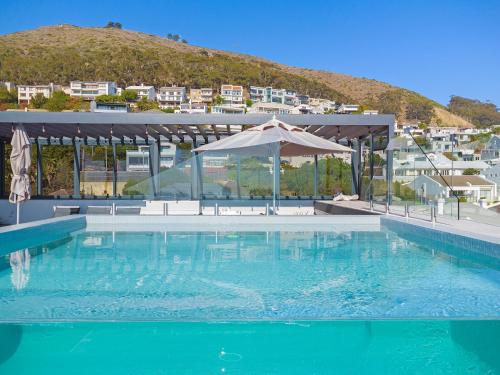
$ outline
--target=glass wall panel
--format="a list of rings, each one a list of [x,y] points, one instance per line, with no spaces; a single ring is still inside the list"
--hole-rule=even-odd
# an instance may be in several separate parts
[[[299,156],[295,157],[281,157],[281,196],[288,198],[299,197],[308,198],[314,196],[314,157],[308,156]]]
[[[73,194],[73,164],[74,150],[72,145],[42,145],[42,192],[44,196],[50,196],[67,197]]]
[[[153,191],[153,181],[150,176],[149,161],[149,146],[145,145],[121,145],[116,145],[117,161],[116,159],[117,177],[117,182],[116,195],[125,198],[134,199],[151,198],[154,196]]]
[[[272,199],[273,183],[273,161],[272,157],[248,156],[240,156],[240,186],[241,196],[245,198],[257,199],[261,198]]]
[[[113,154],[111,145],[82,145],[81,150],[80,189],[82,196],[111,196],[113,193]]]
[[[159,194],[162,198],[169,199],[191,199],[192,195],[192,171],[191,169],[193,160],[192,145],[185,143],[180,144],[162,143],[161,147],[160,156]]]
[[[5,169],[5,185],[4,185],[6,196],[10,195],[10,188],[12,177],[12,172],[10,160],[10,156],[12,148],[11,144],[6,142],[5,147],[4,161]],[[31,195],[36,197],[36,183],[37,171],[36,166],[37,150],[36,145],[32,145],[31,152],[31,166],[28,172],[30,178],[31,186]]]
[[[338,193],[350,195],[352,191],[352,175],[350,161],[350,154],[346,154],[338,157],[328,156],[330,155],[322,156],[318,156],[318,193],[323,196],[330,197]]]

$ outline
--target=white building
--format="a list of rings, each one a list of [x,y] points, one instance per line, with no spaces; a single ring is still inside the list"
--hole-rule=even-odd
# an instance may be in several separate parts
[[[274,89],[271,87],[266,87],[250,86],[250,98],[253,102],[270,103],[278,103],[292,106],[300,104],[299,103],[296,92],[292,90],[282,89]]]
[[[60,89],[60,86],[51,83],[47,85],[18,85],[18,103],[20,104],[22,103],[29,104],[32,98],[38,94],[42,94],[46,98],[51,98],[54,92]]]
[[[159,104],[160,108],[172,108],[179,107],[181,103],[185,103],[187,99],[186,88],[184,87],[170,86],[172,87],[161,87],[158,91],[156,97]]]
[[[202,88],[200,89],[190,89],[190,94],[189,96],[191,103],[204,103],[208,104],[212,103],[213,97],[213,89],[211,88]]]
[[[431,176],[438,176],[438,174],[432,165],[433,164],[442,176],[461,176],[466,169],[477,169],[481,174],[490,167],[490,166],[482,161],[453,161],[441,154],[428,153],[428,156],[432,163],[423,155],[408,154],[403,156],[405,159],[395,158],[393,162],[394,179],[395,181],[404,182],[412,181],[417,177],[422,175]]]
[[[310,98],[309,100],[309,104],[312,109],[312,113],[318,114],[322,114],[326,112],[332,112],[336,111],[336,102],[331,100],[320,98]]]
[[[337,108],[337,112],[342,114],[346,114],[356,112],[359,110],[359,105],[353,104],[342,104]]]
[[[223,100],[223,104],[230,105],[243,105],[243,88],[242,86],[234,85],[222,85],[221,88],[221,96]]]
[[[497,199],[497,187],[495,183],[480,176],[473,175],[463,176],[422,176],[417,177],[414,181],[408,183],[407,186],[416,191],[417,197],[431,200],[435,200],[442,197],[449,198],[452,194],[449,185],[458,195],[466,198],[468,202],[477,203],[480,199],[484,199],[489,202]]]
[[[126,170],[130,172],[133,171],[149,171],[149,146],[138,146],[138,150],[126,150]],[[165,142],[161,142],[160,149],[160,168],[170,168],[175,166],[176,145],[171,143]]]
[[[176,113],[197,114],[203,114],[208,113],[208,108],[207,104],[203,103],[184,103],[180,104],[179,109],[175,111]]]
[[[135,86],[130,86],[126,87],[126,90],[135,91],[137,94],[137,99],[140,100],[144,98],[149,101],[154,101],[156,98],[156,92],[154,86],[149,86],[142,84],[141,85]]]
[[[279,103],[257,102],[247,109],[248,113],[266,113],[279,115],[282,114],[300,113],[295,111],[296,108],[293,106]]]
[[[87,81],[88,82],[78,81],[70,81],[70,96],[82,98],[84,100],[93,100],[97,97],[101,95],[116,95],[117,87],[116,83],[108,81],[93,82]]]
[[[216,105],[212,106],[212,113],[225,114],[244,114],[246,110],[246,108],[242,106],[236,106],[228,104],[223,104],[221,105]]]

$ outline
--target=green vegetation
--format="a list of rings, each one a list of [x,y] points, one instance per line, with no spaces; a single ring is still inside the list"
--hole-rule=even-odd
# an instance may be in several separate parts
[[[30,108],[39,109],[40,109],[44,106],[48,99],[41,93],[38,93],[32,97],[29,104]]]
[[[480,174],[480,170],[475,168],[467,168],[463,170],[463,175],[478,175]]]
[[[78,98],[71,97],[60,90],[53,93],[52,98],[46,98],[40,93],[36,94],[30,101],[29,107],[36,109],[44,109],[53,112],[60,112],[66,110],[78,111],[86,108],[88,104],[83,102],[82,99]]]
[[[109,28],[122,29],[122,24],[119,22],[108,21],[108,22],[105,27],[105,28]]]
[[[253,105],[253,101],[251,99],[247,99],[246,98],[245,103],[247,107],[251,107]]]
[[[142,111],[152,110],[155,109],[159,109],[159,104],[155,101],[148,101],[144,96],[142,99],[137,102],[136,106],[137,110]]]
[[[214,105],[219,105],[223,104],[223,98],[219,95],[217,95],[214,99]]]
[[[164,112],[167,113],[175,113],[175,109],[173,108],[165,108],[161,110]]]
[[[488,127],[493,125],[500,124],[500,112],[496,105],[492,103],[485,103],[478,100],[469,99],[458,96],[452,96],[449,103],[448,108],[452,113],[459,115],[467,119],[475,125],[481,127]]]

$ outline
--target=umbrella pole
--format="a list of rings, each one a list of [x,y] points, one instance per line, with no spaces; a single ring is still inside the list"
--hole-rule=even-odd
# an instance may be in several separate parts
[[[16,224],[19,224],[20,222],[20,203],[18,200],[16,204],[17,209],[16,216]]]

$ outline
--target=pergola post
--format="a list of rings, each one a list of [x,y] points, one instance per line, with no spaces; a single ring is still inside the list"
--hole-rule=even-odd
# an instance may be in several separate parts
[[[152,188],[152,196],[157,197],[159,193],[159,176],[160,154],[160,147],[159,145],[161,141],[157,140],[149,145],[149,152],[148,152],[150,176]]]
[[[351,161],[352,183],[352,192],[355,194],[360,195],[360,171],[361,149],[361,140],[357,139],[352,140],[353,148],[355,152],[351,153]]]
[[[192,153],[191,162],[191,172],[190,170],[191,178],[191,199],[196,199],[198,198],[197,187],[197,176],[196,169],[197,165],[196,161],[197,157],[197,153]],[[191,145],[191,149],[193,150],[197,147],[193,140],[193,142]]]
[[[81,197],[80,192],[80,151],[81,153],[80,146],[80,142],[73,139],[73,148],[74,152],[73,165],[73,197],[75,198],[79,198]]]
[[[203,199],[203,153],[195,153],[196,157],[196,171],[197,183],[198,197],[201,202]]]
[[[237,155],[237,162],[236,177],[237,191],[237,195],[238,199],[241,199],[241,183],[240,185],[241,177],[241,160],[240,155]]]
[[[37,169],[36,184],[36,192],[37,196],[42,196],[42,178],[43,174],[42,153],[42,146],[40,142],[38,137],[37,137],[35,142],[36,142],[37,153],[36,164]]]
[[[314,184],[313,193],[314,197],[317,197],[318,195],[318,155],[314,155]]]
[[[6,196],[5,195],[5,166],[5,143],[4,141],[0,139],[0,197]]]
[[[370,191],[369,193],[370,195],[369,199],[372,200],[373,191],[374,191],[373,187],[374,169],[374,134],[370,132],[370,150],[369,159],[370,187]]]
[[[279,206],[280,192],[280,161],[279,144],[277,144],[275,152],[273,156],[273,215],[276,215],[277,205],[277,201]]]
[[[117,154],[116,143],[111,143],[112,147],[112,162],[113,166],[112,183],[112,194],[115,198],[117,195]]]

